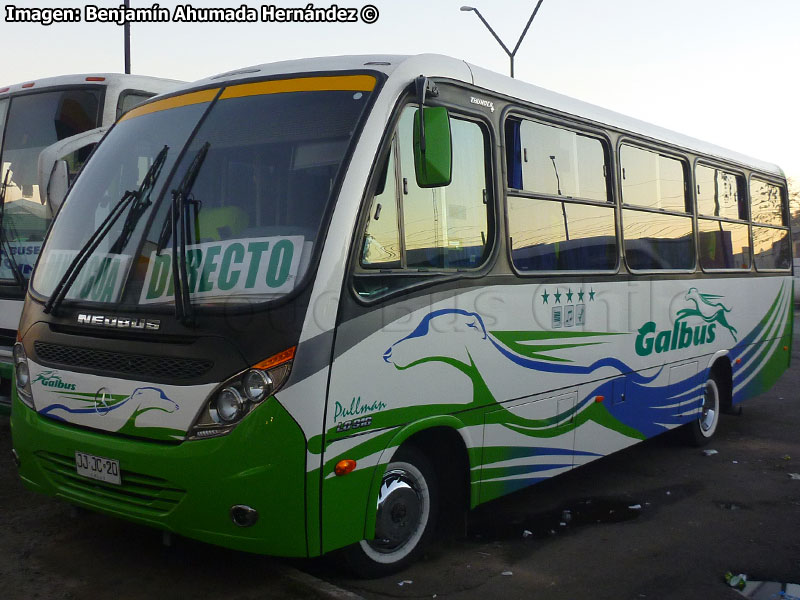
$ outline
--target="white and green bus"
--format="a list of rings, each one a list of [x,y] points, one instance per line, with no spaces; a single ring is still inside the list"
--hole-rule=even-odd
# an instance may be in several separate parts
[[[680,426],[699,445],[715,435],[720,413],[769,388],[789,365],[792,318],[791,256],[785,178],[779,168],[452,59],[424,55],[308,59],[257,66],[206,79],[133,109],[113,127],[72,188],[45,242],[28,293],[15,349],[16,389],[11,421],[15,457],[26,486],[83,507],[226,547],[272,555],[310,557],[340,550],[362,575],[384,574],[408,564],[430,538],[440,509],[471,508]]]
[[[26,287],[49,225],[57,209],[56,186],[46,189],[54,164],[65,171],[64,178],[67,182],[75,176],[103,133],[122,113],[152,96],[172,90],[179,82],[149,77],[103,73],[59,76],[29,81],[0,89],[0,411],[7,411],[11,400],[12,352]],[[52,160],[41,162],[40,157],[46,148],[54,152]]]

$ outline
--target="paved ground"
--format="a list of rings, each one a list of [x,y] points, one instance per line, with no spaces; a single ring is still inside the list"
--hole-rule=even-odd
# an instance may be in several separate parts
[[[745,404],[743,417],[724,416],[717,439],[708,447],[719,451],[713,457],[681,444],[675,436],[661,436],[557,479],[484,506],[469,517],[467,536],[443,536],[422,561],[398,576],[367,582],[343,578],[335,565],[322,561],[289,562],[232,552],[181,539],[171,548],[162,547],[159,533],[100,515],[82,513],[75,517],[66,505],[22,489],[9,456],[8,418],[0,416],[0,598],[143,598],[224,598],[236,599],[333,597],[337,592],[313,587],[314,576],[366,598],[639,599],[711,599],[742,598],[722,582],[724,571],[744,572],[757,579],[800,583],[800,482],[788,474],[800,472],[800,336],[796,335],[792,368],[770,392]],[[295,566],[311,575],[312,584],[291,578]],[[560,525],[563,510],[569,510],[573,520],[565,527]]]

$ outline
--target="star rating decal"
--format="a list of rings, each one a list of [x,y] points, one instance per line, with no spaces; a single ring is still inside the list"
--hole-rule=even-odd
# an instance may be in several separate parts
[[[543,305],[544,304],[549,304],[549,300],[552,296],[554,300],[554,304],[561,304],[562,300],[562,295],[566,297],[565,304],[573,302],[573,298],[577,295],[577,302],[584,302],[584,299],[587,293],[585,290],[581,289],[574,293],[570,287],[564,295],[556,286],[555,292],[551,294],[545,289],[541,295]],[[596,293],[594,289],[591,287],[588,293],[590,303],[594,301]]]

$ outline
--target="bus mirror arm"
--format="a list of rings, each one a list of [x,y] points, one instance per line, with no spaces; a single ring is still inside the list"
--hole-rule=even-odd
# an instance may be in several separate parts
[[[415,79],[416,96],[420,109],[424,108],[427,93],[434,98],[440,94],[438,88],[423,75],[421,75]],[[426,153],[425,128],[424,119],[420,117],[419,124],[419,131],[420,151],[423,155]]]
[[[68,166],[66,160],[56,160],[53,164],[48,182],[46,188],[46,198],[53,215],[57,213],[66,195],[69,185],[69,181]]]

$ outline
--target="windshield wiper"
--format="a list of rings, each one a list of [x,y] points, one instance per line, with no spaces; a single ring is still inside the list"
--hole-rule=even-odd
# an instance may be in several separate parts
[[[5,233],[4,219],[5,213],[5,200],[9,177],[11,170],[7,168],[0,192],[0,244],[5,248],[11,270],[17,284],[21,289],[24,294],[27,289],[27,281],[22,273],[18,263],[12,253],[12,250],[9,242],[6,238]]]
[[[155,159],[153,163],[143,179],[141,184],[136,194],[136,198],[128,212],[125,222],[119,235],[115,241],[111,246],[109,252],[113,254],[120,254],[127,244],[137,224],[142,216],[152,203],[150,197],[152,190],[164,164],[166,158],[168,147],[164,146]]]
[[[197,201],[189,200],[190,193],[210,147],[210,143],[206,141],[197,152],[186,172],[178,188],[172,191],[172,203],[169,218],[173,243],[172,262],[172,270],[174,285],[176,318],[185,325],[191,324],[193,320],[193,315],[187,271],[186,256],[186,242],[190,226],[186,220],[187,203],[197,205]],[[166,242],[166,235],[164,229],[159,240],[158,251]]]
[[[113,207],[99,227],[93,233],[69,264],[66,270],[44,307],[42,312],[55,314],[58,308],[63,301],[77,277],[90,257],[112,228],[125,209],[133,202],[140,202],[142,197],[156,181],[153,175],[160,173],[168,151],[168,146],[165,145],[156,157],[144,177],[138,191],[126,191]],[[131,229],[135,226],[135,222],[125,223]],[[137,217],[141,216],[141,212]]]

